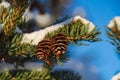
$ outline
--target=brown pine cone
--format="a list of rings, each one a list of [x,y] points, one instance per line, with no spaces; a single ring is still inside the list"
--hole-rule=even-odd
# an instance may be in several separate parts
[[[53,53],[56,57],[60,58],[60,57],[63,53],[64,55],[66,51],[68,46],[68,41],[66,37],[67,36],[65,36],[62,34],[55,34],[57,35],[53,36],[52,40],[52,44],[51,49]]]
[[[37,46],[36,49],[36,55],[39,60],[42,60],[47,61],[49,56],[51,52],[50,48],[51,50],[51,41],[49,39],[45,39],[41,41],[40,41]]]

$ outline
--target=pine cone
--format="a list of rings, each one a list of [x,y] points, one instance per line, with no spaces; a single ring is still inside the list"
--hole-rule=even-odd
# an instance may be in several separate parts
[[[41,60],[47,61],[49,56],[51,52],[50,47],[51,49],[51,41],[49,39],[45,39],[41,41],[40,41],[37,46],[36,49],[36,55],[40,61]]]
[[[51,47],[51,40],[49,39],[45,39],[41,41],[40,41],[37,46],[36,49],[36,56],[37,56],[39,60],[43,60],[44,61],[50,66],[54,66],[54,64],[52,60],[50,59]]]
[[[51,49],[53,53],[56,57],[60,58],[60,56],[66,52],[68,45],[68,41],[66,37],[67,36],[65,36],[62,34],[55,34],[57,35],[53,36],[52,40],[52,44]]]

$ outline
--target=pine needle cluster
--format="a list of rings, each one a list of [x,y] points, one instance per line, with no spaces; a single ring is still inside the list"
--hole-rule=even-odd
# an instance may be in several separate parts
[[[2,26],[3,27],[1,31],[0,32],[0,62],[6,62],[12,64],[16,64],[16,66],[20,66],[24,67],[24,62],[31,61],[41,61],[43,60],[38,60],[36,55],[35,52],[36,52],[37,45],[31,45],[33,44],[27,43],[21,43],[23,35],[22,33],[16,33],[15,30],[18,27],[23,27],[26,25],[25,18],[23,18],[23,15],[25,11],[30,4],[31,2],[28,0],[7,0],[11,5],[10,7],[6,8],[3,6],[0,7],[0,23]],[[87,25],[83,24],[81,20],[76,20],[78,21],[74,21],[66,25],[64,25],[64,27],[58,29],[52,32],[47,34],[45,38],[52,40],[52,37],[54,42],[53,44],[56,46],[52,46],[52,55],[50,55],[50,57],[52,56],[51,60],[55,63],[61,65],[62,65],[61,62],[65,62],[69,60],[69,54],[68,56],[69,51],[66,51],[67,49],[68,42],[72,42],[74,44],[80,45],[76,42],[79,41],[86,41],[93,42],[100,41],[100,39],[98,37],[99,33],[100,34],[99,30],[95,28],[90,31],[89,30],[89,24]],[[8,71],[4,71],[0,72],[0,79],[5,80],[60,80],[60,78],[65,78],[61,80],[80,80],[81,78],[79,74],[72,73],[71,71],[66,71],[62,70],[58,71],[52,71],[55,65],[51,67],[50,65],[46,64],[46,62],[43,62],[43,66],[41,67],[41,71],[36,71],[20,70],[16,67],[17,70]],[[43,48],[45,47],[41,46],[37,49],[39,51],[45,52]],[[53,37],[57,34],[64,34],[64,36],[59,37],[60,36]],[[39,53],[40,56],[44,56],[43,54]],[[64,37],[65,40],[64,41],[61,39]],[[66,46],[63,42],[66,41]],[[60,39],[56,41],[57,38],[59,38]],[[60,45],[60,47],[55,45],[59,45],[58,44]],[[66,48],[63,50],[61,49]],[[40,49],[42,48],[43,50]],[[55,74],[58,73],[60,74]],[[48,54],[47,52],[46,54]],[[62,57],[61,55],[62,53]],[[0,1],[1,3],[1,0]],[[43,43],[42,44],[43,46]],[[38,45],[39,46],[39,43]],[[46,55],[45,56],[46,58]]]
[[[114,21],[114,26],[110,27],[111,28],[108,27],[106,31],[107,35],[111,40],[109,42],[116,47],[116,52],[120,53],[120,31],[118,27],[120,27],[120,26],[117,25],[116,21]]]
[[[76,20],[78,21],[74,21],[66,25],[63,25],[65,26],[58,29],[57,30],[47,34],[46,37],[46,38],[50,38],[51,39],[54,35],[59,33],[64,34],[68,39],[70,43],[71,41],[71,43],[79,45],[80,44],[76,42],[79,41],[86,41],[93,42],[100,41],[100,38],[98,38],[99,33],[100,34],[99,30],[95,27],[95,28],[91,30],[93,31],[89,31],[90,25],[89,27],[89,22],[87,25],[83,24],[81,20]]]

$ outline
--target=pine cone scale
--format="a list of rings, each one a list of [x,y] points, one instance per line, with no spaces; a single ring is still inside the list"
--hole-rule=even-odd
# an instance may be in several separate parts
[[[42,60],[47,61],[48,59],[49,54],[50,56],[51,51],[50,47],[51,49],[51,41],[49,39],[45,39],[41,41],[40,41],[37,46],[36,49],[36,55],[39,60]]]
[[[63,46],[59,45],[61,46],[58,45],[57,46],[53,46],[52,50],[59,49],[61,49],[66,50],[67,48],[67,46],[61,45]]]
[[[66,42],[66,44],[62,43],[57,43],[59,44],[55,43],[53,43],[55,44],[51,46],[54,47],[56,46],[57,47],[61,46],[66,47],[68,46]]]
[[[49,45],[50,47],[51,43],[52,42],[47,41],[43,42],[45,41],[43,41],[39,43],[38,46]]]
[[[46,56],[44,54],[40,53],[38,53],[37,57],[41,60],[47,59],[46,58]]]
[[[53,37],[54,42],[55,41],[60,40],[63,39],[61,40],[66,40],[66,37],[64,36],[55,36],[57,37]]]
[[[38,50],[42,48],[42,50],[44,50],[48,49],[46,50],[50,49],[50,46],[47,45],[44,47],[45,46],[41,46],[37,47],[37,51]]]
[[[53,66],[54,65],[54,61],[52,60],[51,55],[53,55],[57,58],[60,58],[64,53],[65,55],[65,53],[67,50],[68,45],[68,41],[67,37],[62,34],[55,34],[57,35],[53,36],[51,40],[49,39],[45,39],[39,42],[36,48],[36,55],[40,61],[41,60],[42,60],[46,62],[49,66]]]
[[[66,52],[68,45],[68,41],[66,37],[67,36],[65,36],[62,34],[55,34],[57,35],[53,36],[52,45],[51,50],[52,48],[53,53],[56,57],[60,58],[60,56]]]

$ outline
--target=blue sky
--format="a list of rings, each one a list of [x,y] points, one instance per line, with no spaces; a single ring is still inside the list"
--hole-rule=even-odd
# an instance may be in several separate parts
[[[119,16],[120,14],[120,9],[119,11],[120,7],[120,4],[119,6],[120,1],[118,0],[91,0],[93,1],[89,0],[74,0],[73,2],[73,6],[70,8],[74,9],[76,7],[81,6],[85,8],[83,9],[85,9],[87,13],[87,17],[90,21],[95,22],[93,23],[99,26],[103,26],[107,24],[109,20],[110,20],[115,16]]]
[[[85,10],[86,14],[86,18],[92,22],[99,28],[102,33],[100,36],[100,38],[103,40],[100,42],[96,42],[92,43],[91,42],[89,46],[78,46],[71,44],[70,43],[68,49],[70,52],[71,58],[69,62],[65,64],[65,66],[61,66],[68,69],[68,68],[72,69],[71,68],[75,70],[81,74],[83,78],[83,80],[110,80],[113,76],[119,72],[120,72],[120,54],[119,54],[114,51],[115,47],[110,44],[107,40],[109,40],[106,35],[105,32],[105,27],[109,22],[110,20],[116,16],[120,16],[120,0],[73,0],[73,2],[71,6],[70,7],[69,11],[67,12],[70,16],[71,15],[73,10],[78,7],[81,7]]]
[[[120,55],[114,52],[115,47],[110,44],[107,40],[109,40],[106,35],[105,32],[105,27],[109,22],[110,20],[116,16],[120,16],[120,4],[119,6],[120,0],[71,0],[73,1],[71,6],[68,7],[70,7],[68,11],[66,9],[66,14],[70,15],[74,13],[73,12],[77,7],[81,7],[85,12],[86,18],[92,22],[99,28],[102,33],[100,36],[100,38],[104,41],[92,43],[91,42],[89,46],[78,46],[71,44],[69,45],[68,49],[70,52],[71,57],[70,61],[63,66],[62,65],[62,69],[63,67],[69,69],[67,68],[73,69],[78,72],[79,72],[83,79],[81,80],[111,80],[111,79],[114,75],[120,71]],[[43,1],[45,0],[41,0]],[[81,11],[80,13],[82,13]]]
[[[92,75],[91,74],[93,74],[86,69],[89,67],[84,68],[87,70],[78,70],[81,74],[86,72],[85,76],[89,77],[84,80],[110,80],[112,77],[114,75],[120,71],[120,55],[114,52],[115,47],[110,44],[110,43],[106,41],[109,40],[106,35],[105,32],[105,26],[108,24],[110,20],[116,16],[120,16],[120,7],[119,2],[120,4],[120,0],[74,0],[72,5],[70,9],[70,11],[74,10],[76,7],[80,7],[79,6],[84,8],[86,12],[87,16],[86,16],[88,20],[89,20],[95,24],[100,30],[102,33],[100,37],[103,41],[100,42],[90,43],[90,46],[77,46],[70,44],[69,49],[71,53],[71,57],[75,59],[79,60],[79,62],[86,66],[93,65],[96,67],[96,71],[97,73]],[[88,76],[90,75],[91,75],[92,76]],[[93,77],[95,78],[92,78]]]

